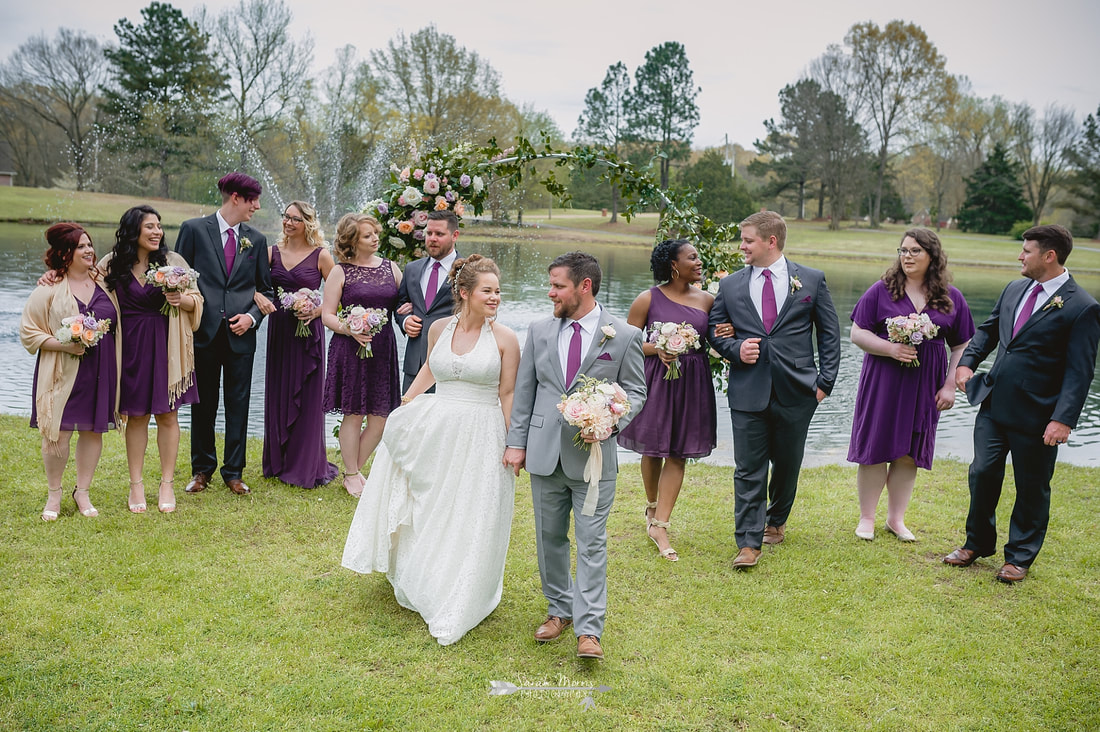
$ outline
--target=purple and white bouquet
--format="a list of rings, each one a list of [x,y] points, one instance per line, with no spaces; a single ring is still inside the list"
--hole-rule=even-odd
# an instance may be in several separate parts
[[[679,356],[691,350],[701,348],[701,340],[699,334],[692,325],[685,322],[680,323],[664,322],[653,322],[648,339],[655,348],[676,357],[672,362],[666,365],[666,373],[663,380],[672,380],[680,378],[681,374]]]
[[[380,332],[388,321],[388,315],[386,310],[378,308],[368,308],[361,306],[346,306],[338,311],[337,316],[341,323],[346,326],[351,334],[360,334],[372,337]],[[357,353],[358,357],[362,359],[374,357],[370,342],[360,345]]]
[[[191,287],[199,276],[198,272],[188,267],[167,265],[159,267],[153,264],[145,274],[146,281],[158,287],[164,292],[182,292]],[[171,305],[167,301],[162,305],[160,313],[174,317],[179,315],[178,307]]]
[[[309,337],[312,333],[309,322],[299,316],[308,316],[317,308],[321,306],[322,298],[320,291],[304,287],[290,293],[278,287],[277,295],[283,309],[299,317],[295,333],[296,337]]]
[[[88,349],[95,347],[110,330],[112,321],[108,319],[96,319],[94,311],[64,318],[60,329],[56,332],[54,337],[63,344],[78,342]],[[77,359],[81,359],[82,355],[71,354]]]
[[[912,313],[907,316],[888,317],[885,321],[889,341],[917,347],[925,341],[934,338],[938,335],[939,326],[932,322],[929,316],[925,313]],[[908,367],[916,367],[920,365],[919,358],[903,364]]]

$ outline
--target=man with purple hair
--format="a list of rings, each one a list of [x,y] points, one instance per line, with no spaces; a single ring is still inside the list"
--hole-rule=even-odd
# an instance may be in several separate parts
[[[197,283],[206,303],[200,323],[194,335],[195,374],[200,402],[191,406],[191,457],[193,477],[185,489],[190,494],[205,490],[218,466],[215,438],[215,423],[219,402],[219,386],[224,372],[225,416],[225,444],[221,475],[228,488],[238,496],[251,493],[242,478],[246,455],[247,425],[257,328],[263,316],[253,297],[258,292],[274,300],[269,268],[266,237],[247,223],[260,207],[261,184],[244,173],[232,172],[217,181],[223,204],[213,215],[184,221],[174,248],[200,273]]]

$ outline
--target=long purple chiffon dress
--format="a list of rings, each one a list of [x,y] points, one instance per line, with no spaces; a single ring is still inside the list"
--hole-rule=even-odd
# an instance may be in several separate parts
[[[293,313],[286,311],[276,296],[276,310],[268,318],[263,451],[262,464],[264,477],[276,477],[286,483],[306,488],[314,488],[330,482],[338,474],[338,468],[327,459],[324,434],[324,413],[321,406],[324,381],[324,332],[320,317],[311,321],[309,337],[299,337],[295,333],[299,319]],[[288,272],[282,262],[278,246],[272,248],[271,277],[274,289],[292,292],[301,288],[318,289],[323,281],[317,264],[321,249],[315,249]]]
[[[865,354],[857,391],[848,462],[870,465],[893,461],[906,455],[912,456],[918,468],[931,469],[934,454],[936,431],[940,415],[935,404],[935,396],[945,380],[949,363],[949,349],[970,340],[976,329],[966,300],[957,288],[949,286],[949,295],[954,305],[950,314],[929,308],[924,311],[939,328],[938,336],[917,346],[919,366],[911,367],[887,357]],[[860,327],[886,339],[886,318],[913,314],[916,310],[908,296],[894,302],[881,279],[870,287],[855,305],[851,320]]]
[[[344,307],[357,305],[388,310],[389,319],[382,329],[371,341],[373,357],[361,359],[357,356],[358,343],[348,335],[334,334],[329,343],[329,371],[325,387],[324,411],[343,414],[386,416],[400,405],[401,385],[397,360],[396,340],[392,326],[393,312],[397,305],[398,287],[389,261],[384,259],[378,267],[366,267],[345,263],[339,265],[344,270],[345,280],[340,306]]]
[[[159,312],[165,301],[163,291],[151,283],[143,285],[133,276],[117,287],[116,293],[125,329],[125,336],[122,343],[121,379],[119,401],[119,414],[137,416],[162,414],[177,410],[180,405],[198,403],[198,386],[193,380],[191,387],[173,403],[169,400],[168,377],[168,316]]]
[[[111,318],[111,328],[94,347],[87,349],[81,358],[74,386],[63,411],[60,426],[61,431],[83,431],[105,433],[115,427],[115,407],[117,383],[117,363],[115,335],[118,329],[118,315],[114,305],[106,294],[97,287],[87,306],[76,298],[80,313],[93,313],[97,319]],[[36,404],[32,397],[31,428],[38,428]],[[37,360],[31,395],[37,393],[38,366]]]
[[[690,323],[702,337],[702,347],[680,356],[681,377],[673,380],[665,380],[666,367],[656,355],[646,357],[644,366],[647,388],[647,398],[642,410],[618,436],[618,445],[649,457],[703,458],[709,455],[716,445],[717,420],[715,394],[710,372],[706,335],[708,323],[708,312],[671,301],[657,286],[650,289],[651,297],[645,332],[647,339],[653,322]]]

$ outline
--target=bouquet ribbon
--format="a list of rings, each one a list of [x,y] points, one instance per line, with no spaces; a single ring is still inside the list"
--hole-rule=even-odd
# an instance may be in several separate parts
[[[588,483],[588,488],[580,515],[587,516],[593,516],[595,512],[599,498],[599,481],[602,474],[602,468],[603,460],[601,442],[590,443],[589,456],[584,468],[583,477]]]

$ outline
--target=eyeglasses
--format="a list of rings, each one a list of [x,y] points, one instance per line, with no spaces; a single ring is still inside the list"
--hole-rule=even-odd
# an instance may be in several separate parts
[[[292,222],[298,224],[304,223],[304,219],[300,217],[290,215],[284,213],[282,216],[282,220],[285,222]]]
[[[898,248],[897,253],[901,256],[907,256],[915,258],[919,257],[924,251],[923,248],[917,247],[919,248]]]

